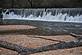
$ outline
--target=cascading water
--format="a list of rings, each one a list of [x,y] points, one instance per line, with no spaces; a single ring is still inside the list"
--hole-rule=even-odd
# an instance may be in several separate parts
[[[54,21],[58,22],[56,21],[61,22],[82,22],[82,8],[55,8],[51,9],[45,9],[47,10],[43,9],[5,9],[4,8],[5,12],[2,12],[3,16],[3,19],[11,19],[24,20],[32,20],[45,21]]]
[[[39,28],[41,28],[39,29],[44,31],[43,34],[46,34],[45,32],[47,32],[47,34],[61,34],[65,34],[66,32],[81,33],[82,35],[82,8],[54,8],[50,9],[4,9],[2,13],[3,15],[3,19],[2,17],[3,21],[2,19],[2,24],[13,25],[13,24],[16,25],[14,24],[19,25],[31,25]]]

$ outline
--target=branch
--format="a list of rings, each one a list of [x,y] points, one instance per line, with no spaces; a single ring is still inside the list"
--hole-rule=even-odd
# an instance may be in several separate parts
[[[70,35],[76,38],[77,38],[79,37],[80,36],[73,33],[70,33]]]
[[[35,53],[47,51],[51,50],[64,49],[71,48],[78,47],[82,46],[82,42],[75,42],[73,41],[60,43],[49,45],[36,48],[27,48],[20,46],[16,44],[9,43],[5,41],[0,41],[0,47],[4,48],[15,51],[22,55],[32,54]]]
[[[44,52],[44,51],[55,50],[62,49],[66,49],[71,48],[78,47],[82,46],[82,42],[78,42],[70,41],[71,42],[66,42],[54,44],[46,46],[40,47],[35,49],[33,53]]]
[[[79,41],[82,40],[82,35],[78,35],[74,33],[70,33],[68,31],[66,30],[62,30],[65,32],[69,33],[69,34],[70,35],[75,38]]]
[[[81,41],[82,39],[82,35],[79,35],[72,33],[69,34],[74,37],[79,41]]]
[[[8,43],[10,42],[2,41],[0,39],[0,47],[4,48],[15,51],[23,55],[27,54],[30,50],[32,48],[27,48],[20,46],[16,44]]]
[[[56,40],[48,38],[42,37],[30,36],[27,37],[38,38],[40,38],[41,39],[53,41],[60,42],[66,42],[64,41]]]

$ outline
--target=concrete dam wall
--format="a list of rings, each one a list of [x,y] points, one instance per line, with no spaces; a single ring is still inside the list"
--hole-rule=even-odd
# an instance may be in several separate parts
[[[62,8],[60,7],[64,8],[62,7],[66,8],[70,8],[73,7],[71,8],[75,7],[73,8],[82,7],[82,0],[0,0],[0,8]]]

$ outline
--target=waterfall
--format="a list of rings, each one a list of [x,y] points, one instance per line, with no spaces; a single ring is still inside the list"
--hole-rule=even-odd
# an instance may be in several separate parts
[[[45,9],[41,9],[37,8],[39,9],[4,9],[4,11],[2,11],[3,17],[3,19],[11,19],[24,20],[32,20],[43,21],[47,21],[60,22],[82,22],[82,8],[57,8]]]

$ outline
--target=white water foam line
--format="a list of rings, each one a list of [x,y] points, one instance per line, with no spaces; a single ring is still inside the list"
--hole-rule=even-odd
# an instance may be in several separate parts
[[[82,23],[82,14],[77,13],[76,15],[73,16],[73,15],[68,14],[70,13],[70,10],[68,10],[69,13],[65,12],[65,13],[62,13],[63,11],[66,10],[66,9],[63,10],[63,9],[61,10],[61,9],[57,9],[55,10],[56,12],[55,12],[55,15],[52,15],[52,13],[51,10],[48,9],[48,11],[50,11],[51,12],[43,11],[43,12],[42,11],[40,13],[42,13],[42,15],[39,15],[37,16],[35,15],[37,11],[38,12],[36,8],[33,12],[33,14],[31,13],[30,15],[27,16],[24,16],[26,15],[25,12],[24,12],[22,10],[23,14],[21,15],[20,14],[15,14],[15,12],[13,11],[12,12],[9,12],[8,8],[5,12],[2,12],[3,15],[3,19],[17,19],[17,20],[37,20],[37,21],[53,21],[53,22],[77,22],[77,23]],[[6,14],[7,12],[9,12],[9,14]],[[54,9],[51,9],[54,10]],[[30,9],[29,10],[30,11]],[[32,12],[32,10],[31,11]],[[40,10],[39,11],[40,11]],[[20,11],[21,12],[21,11]],[[36,12],[35,11],[36,11]]]

